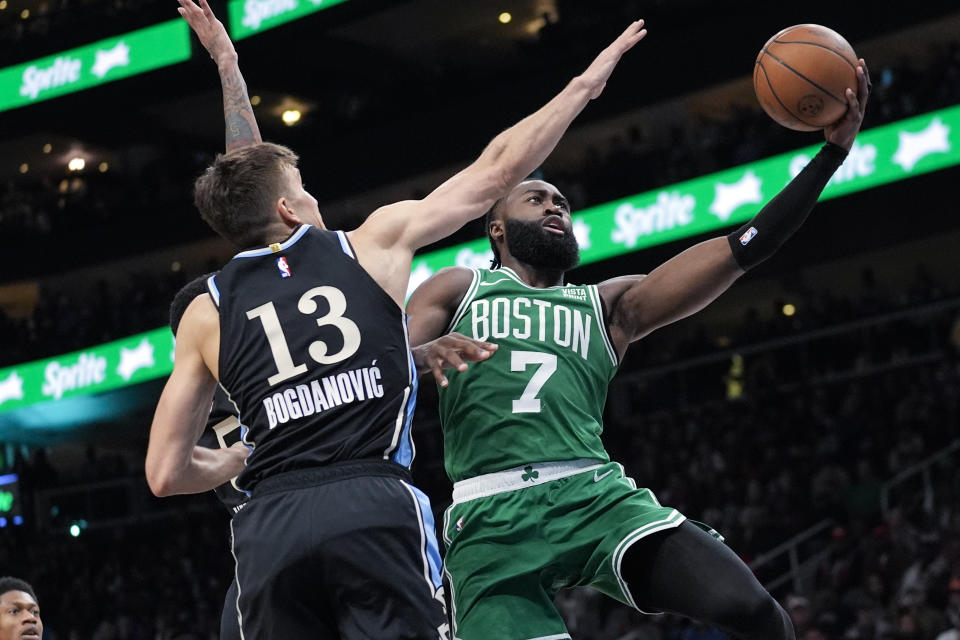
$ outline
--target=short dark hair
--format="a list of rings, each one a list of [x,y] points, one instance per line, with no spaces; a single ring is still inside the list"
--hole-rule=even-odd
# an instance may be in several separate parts
[[[0,596],[11,591],[21,591],[27,593],[33,598],[35,602],[40,602],[39,601],[31,585],[21,579],[9,576],[0,577]]]
[[[283,182],[283,167],[297,167],[298,157],[290,148],[271,143],[259,143],[216,156],[214,163],[196,180],[194,187],[194,201],[203,219],[219,234],[239,247],[245,248],[262,244],[266,216],[280,195]]]
[[[188,306],[196,297],[208,292],[206,285],[208,278],[217,272],[211,272],[203,275],[193,280],[187,284],[176,293],[170,307],[170,325],[172,332],[176,335],[183,316]]]
[[[505,198],[505,197],[497,200],[485,214],[483,218],[484,232],[488,238],[494,258],[491,261],[490,269],[499,269],[502,265],[500,253],[495,241],[490,232],[490,225],[496,213],[497,208],[499,207]]]

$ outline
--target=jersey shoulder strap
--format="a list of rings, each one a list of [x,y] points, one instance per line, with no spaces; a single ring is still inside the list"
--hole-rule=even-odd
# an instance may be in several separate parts
[[[450,333],[460,323],[470,306],[470,304],[475,296],[481,280],[481,270],[471,267],[472,277],[470,284],[459,305],[444,333]]]

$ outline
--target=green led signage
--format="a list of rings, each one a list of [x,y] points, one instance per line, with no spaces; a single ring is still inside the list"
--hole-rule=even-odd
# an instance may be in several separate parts
[[[8,110],[81,90],[187,60],[191,53],[189,27],[184,20],[178,19],[84,46],[30,62],[0,70],[0,111]]]
[[[581,263],[590,263],[686,237],[739,224],[749,219],[796,175],[819,149],[817,145],[587,209],[574,216],[574,229],[581,248]],[[95,393],[167,375],[172,370],[173,338],[168,328],[161,329],[59,357],[0,369],[0,413],[66,397]],[[825,188],[822,199],[832,198],[950,166],[960,164],[960,105],[860,133],[850,154]],[[491,256],[487,239],[480,239],[419,256],[414,259],[409,292],[444,266],[488,267]]]
[[[266,30],[347,1],[348,0],[231,0],[228,6],[229,24],[232,37],[237,40],[259,33]]]
[[[586,264],[656,245],[745,222],[789,182],[818,151],[820,144],[583,210],[573,216],[574,230],[581,249],[581,264]],[[832,198],[950,166],[960,164],[960,106],[956,106],[862,132],[844,163],[825,188],[821,199]],[[408,295],[421,283],[442,268],[449,266],[488,267],[493,255],[485,238],[415,257]]]
[[[174,342],[172,334],[167,327],[58,357],[29,363],[0,370],[0,413],[26,406],[81,395],[87,395],[141,382],[168,375],[172,370]]]

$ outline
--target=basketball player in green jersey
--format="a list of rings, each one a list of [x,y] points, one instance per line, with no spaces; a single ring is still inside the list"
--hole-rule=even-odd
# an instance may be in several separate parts
[[[558,640],[570,637],[553,603],[556,592],[563,587],[589,586],[642,611],[675,613],[709,623],[738,637],[754,640],[783,640],[796,638],[789,617],[729,548],[674,509],[660,505],[650,489],[638,489],[619,464],[610,461],[600,438],[606,389],[630,343],[709,304],[747,270],[773,254],[804,221],[826,183],[845,158],[860,127],[870,88],[865,61],[859,60],[857,92],[847,89],[848,110],[842,120],[824,130],[827,142],[817,156],[748,223],[728,236],[700,242],[644,276],[625,276],[586,286],[563,285],[565,271],[578,264],[578,252],[567,201],[554,186],[539,180],[524,181],[493,206],[485,222],[495,258],[492,270],[452,268],[439,272],[415,291],[408,304],[412,344],[423,344],[449,331],[498,345],[491,358],[444,376],[437,361],[433,372],[439,383],[446,470],[454,483],[453,502],[444,519],[445,567],[450,583],[455,637],[464,640]]]

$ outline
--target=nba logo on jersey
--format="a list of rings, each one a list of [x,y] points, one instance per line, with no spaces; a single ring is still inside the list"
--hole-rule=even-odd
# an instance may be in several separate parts
[[[285,257],[281,256],[282,257],[277,258],[277,266],[283,278],[287,278],[292,275],[289,266]]]
[[[741,245],[746,245],[756,236],[758,232],[755,227],[752,226],[739,238]]]
[[[462,530],[463,528],[464,522],[462,517],[461,516],[456,523],[455,528],[458,532]]]

